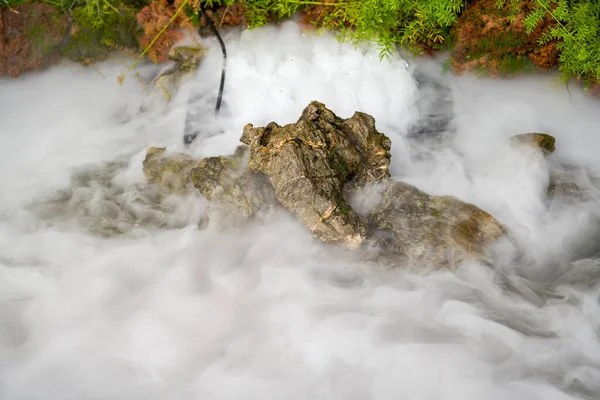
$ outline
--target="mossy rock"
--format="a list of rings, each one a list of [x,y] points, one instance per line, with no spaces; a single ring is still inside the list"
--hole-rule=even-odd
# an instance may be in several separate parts
[[[234,154],[227,156],[208,157],[201,160],[191,172],[191,179],[193,184],[203,196],[215,204],[221,214],[226,214],[229,221],[236,223],[247,221],[255,217],[263,211],[267,211],[278,205],[273,188],[265,176],[251,172],[247,169],[249,155],[247,146],[238,146]]]
[[[432,196],[407,183],[389,180],[383,186],[381,202],[369,216],[369,222],[372,227],[374,237],[385,237],[381,244],[384,257],[394,264],[401,264],[410,261],[424,261],[436,265],[444,265],[457,264],[469,258],[485,258],[487,249],[507,233],[506,228],[490,214],[474,205],[451,196]],[[377,232],[384,231],[384,235]]]
[[[165,148],[160,148],[152,147],[147,150],[146,156],[143,162],[143,171],[145,176],[148,181],[163,187],[175,194],[183,194],[188,192],[193,188],[191,178],[191,172],[194,167],[198,165],[198,161],[185,154],[167,154]]]
[[[391,142],[388,137],[376,130],[374,118],[358,111],[351,118],[343,119],[337,116],[322,103],[313,100],[303,111],[297,122],[281,126],[272,121],[265,127],[254,127],[249,123],[244,129],[241,141],[250,147],[249,170],[266,175],[274,188],[278,201],[312,232],[315,237],[327,243],[339,243],[354,248],[360,247],[366,236],[367,228],[365,221],[349,206],[344,197],[344,192],[366,184],[389,178],[390,150]]]
[[[523,145],[531,147],[540,149],[545,155],[549,155],[555,151],[555,147],[556,139],[552,136],[548,134],[542,133],[528,133],[512,136],[510,139],[511,143],[515,145]]]

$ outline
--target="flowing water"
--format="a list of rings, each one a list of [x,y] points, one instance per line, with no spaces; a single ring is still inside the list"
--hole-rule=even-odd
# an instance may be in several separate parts
[[[143,85],[158,71],[154,66],[139,67],[140,80],[130,73],[121,88],[115,79],[131,60],[112,60],[88,69],[66,63],[44,72],[0,81],[0,398],[5,400],[128,399],[455,399],[550,400],[600,398],[600,283],[599,239],[600,103],[574,87],[569,90],[550,75],[504,81],[445,76],[437,60],[379,62],[377,51],[339,44],[333,37],[304,35],[291,22],[282,27],[228,34],[227,81],[222,112],[217,119],[212,113],[221,67],[220,51],[215,41],[205,40],[211,51],[200,69],[167,104],[159,92]],[[363,265],[316,242],[298,222],[282,211],[268,224],[226,229],[204,221],[205,200],[199,195],[165,198],[144,183],[141,165],[147,146],[164,146],[200,157],[233,152],[245,124],[293,123],[310,100],[320,100],[343,118],[358,110],[374,115],[378,129],[392,138],[392,174],[433,194],[454,195],[487,210],[509,227],[519,242],[520,253],[508,246],[497,249],[494,269],[472,263],[454,272],[386,271]],[[545,194],[550,166],[568,169],[588,193],[582,201],[547,201]],[[557,139],[557,150],[549,159],[510,147],[509,136],[532,131],[551,132]],[[183,137],[189,97],[199,137],[185,150]]]

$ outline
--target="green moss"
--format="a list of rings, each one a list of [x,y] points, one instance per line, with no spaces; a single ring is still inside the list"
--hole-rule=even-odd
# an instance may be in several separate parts
[[[531,32],[538,28],[548,16],[557,23],[549,27],[539,40],[540,45],[553,41],[560,52],[559,61],[559,69],[563,74],[563,79],[567,81],[570,76],[582,78],[585,84],[600,83],[600,3],[596,0],[535,0],[533,10],[525,17],[524,24],[527,32]],[[516,8],[522,0],[498,0],[498,6],[509,4]]]
[[[348,166],[342,157],[335,150],[331,150],[328,156],[329,165],[334,169],[335,173],[340,175],[344,177],[348,175],[351,172]]]
[[[74,9],[72,13],[73,23],[76,29],[69,42],[63,49],[63,55],[75,61],[81,62],[105,58],[116,49],[138,49],[138,38],[141,31],[136,19],[136,10],[123,4],[113,6],[103,2],[101,17],[93,13],[87,6]]]
[[[510,75],[522,72],[529,72],[535,70],[535,67],[533,63],[529,58],[530,57],[522,56],[506,55],[499,60],[498,67],[499,72],[505,75]]]

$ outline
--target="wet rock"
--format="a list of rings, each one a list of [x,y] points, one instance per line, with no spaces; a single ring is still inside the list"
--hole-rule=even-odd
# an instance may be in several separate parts
[[[232,223],[239,223],[267,213],[278,205],[273,188],[265,176],[251,172],[247,168],[249,156],[248,146],[238,146],[234,154],[226,156],[209,157],[197,160],[188,155],[180,153],[167,153],[165,148],[149,148],[143,164],[143,168],[146,179],[173,194],[187,194],[196,189],[211,203],[208,212],[214,216],[217,212],[222,219]]]
[[[555,145],[556,141],[554,137],[548,134],[542,133],[527,133],[525,134],[515,135],[510,138],[511,143],[515,145],[523,145],[538,148],[546,155],[552,154],[555,150]]]
[[[487,248],[507,232],[505,228],[490,214],[473,205],[449,196],[431,196],[411,185],[391,180],[389,170],[391,142],[387,137],[376,130],[375,121],[371,116],[358,112],[348,119],[339,118],[321,102],[310,102],[296,123],[280,126],[273,121],[265,127],[245,126],[241,140],[245,145],[238,147],[233,155],[204,158],[196,162],[186,155],[164,155],[164,149],[150,148],[143,168],[148,179],[166,187],[182,190],[193,186],[229,220],[243,222],[276,208],[285,208],[319,239],[326,243],[342,244],[353,249],[368,250],[357,253],[371,257],[370,249],[375,247],[377,255],[373,259],[397,266],[410,261],[426,261],[436,265],[450,265],[471,257],[484,257]],[[360,203],[354,200],[371,189],[376,190],[376,195],[367,194]]]
[[[230,220],[238,222],[246,221],[262,212],[267,212],[278,204],[274,191],[267,178],[263,175],[250,172],[247,167],[249,155],[248,146],[238,146],[235,153],[230,156],[207,157],[201,160],[196,167],[191,170],[191,181],[201,194],[209,200],[215,202],[221,211],[225,211]]]
[[[175,62],[174,64],[159,73],[158,77],[154,80],[154,84],[160,88],[168,99],[170,99],[178,86],[181,82],[182,78],[189,75],[198,68],[203,58],[207,51],[205,47],[199,45],[197,46],[178,46],[171,49],[168,56],[169,60]]]
[[[556,200],[572,202],[585,201],[593,192],[597,192],[594,187],[587,172],[582,169],[570,166],[565,167],[561,166],[551,169],[549,183],[547,191],[548,199],[552,201]]]
[[[384,258],[400,263],[409,260],[425,260],[437,264],[446,264],[460,261],[466,258],[484,256],[487,248],[506,233],[506,229],[491,215],[472,204],[466,203],[452,196],[431,196],[409,184],[390,180],[381,186],[382,199],[369,217],[373,238],[383,252]]]
[[[586,172],[578,168],[571,166],[562,166],[557,162],[551,165],[547,195],[550,201],[556,200],[569,201],[580,201],[585,200],[590,193],[590,189],[593,187]],[[510,137],[511,143],[518,146],[524,146],[541,150],[545,156],[552,154],[556,148],[556,141],[554,137],[548,134],[542,133],[528,133]]]
[[[375,121],[371,116],[358,112],[348,119],[341,119],[319,102],[310,102],[296,123],[280,126],[273,121],[265,127],[254,128],[250,123],[244,129],[241,141],[250,146],[249,170],[266,174],[274,189],[277,199],[318,238],[327,243],[342,243],[354,248],[359,247],[366,237],[366,222],[349,206],[344,197],[344,191],[389,177],[390,149],[391,141],[375,129]]]
[[[109,237],[127,235],[135,235],[142,232],[137,229],[181,229],[188,225],[201,223],[205,218],[198,198],[182,198],[178,196],[171,196],[169,192],[162,187],[151,185],[139,184],[123,186],[115,179],[120,172],[127,168],[127,162],[113,162],[106,164],[86,166],[75,172],[68,187],[54,193],[50,196],[37,199],[28,206],[39,227],[49,227],[76,226],[94,236]]]
[[[198,161],[188,155],[179,153],[167,154],[165,148],[160,148],[152,147],[147,150],[146,156],[143,162],[143,171],[146,178],[149,182],[153,183],[165,188],[172,193],[177,194],[182,194],[187,192],[193,187],[191,183],[191,170],[198,165]]]

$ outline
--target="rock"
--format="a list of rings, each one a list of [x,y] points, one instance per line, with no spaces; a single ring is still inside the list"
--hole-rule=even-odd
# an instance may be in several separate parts
[[[431,196],[409,184],[390,180],[384,184],[381,202],[370,216],[369,221],[373,228],[372,234],[385,254],[386,258],[395,257],[398,262],[408,260],[426,260],[438,264],[442,264],[460,260],[473,256],[484,256],[485,249],[506,233],[506,229],[492,216],[474,205],[462,201],[452,196]]]
[[[241,141],[250,146],[249,170],[266,174],[274,188],[277,199],[318,238],[327,243],[342,243],[354,248],[359,247],[366,237],[366,223],[348,204],[344,198],[344,191],[389,177],[390,149],[391,141],[375,129],[375,121],[371,116],[358,112],[348,119],[341,119],[319,102],[311,102],[305,109],[297,122],[282,127],[273,122],[264,127],[254,128],[250,123],[244,129]]]
[[[547,190],[547,195],[550,201],[558,200],[570,202],[586,201],[594,191],[594,186],[591,182],[590,177],[585,170],[572,166],[559,166],[551,169],[549,183]]]
[[[246,221],[256,216],[260,213],[266,213],[278,205],[273,189],[265,175],[250,172],[247,167],[249,155],[248,146],[238,146],[235,153],[229,156],[208,157],[200,160],[195,160],[191,156],[180,153],[166,153],[165,148],[149,148],[143,164],[144,173],[148,181],[161,187],[171,193],[180,195],[189,193],[195,188],[208,200],[212,202],[208,209],[209,214],[217,212],[224,216],[227,221],[237,223]]]
[[[193,184],[203,196],[217,204],[221,210],[226,212],[231,220],[238,222],[246,221],[255,216],[260,212],[267,211],[275,207],[278,203],[273,189],[269,182],[264,175],[250,172],[247,168],[249,154],[247,146],[238,146],[235,153],[230,156],[207,157],[201,160],[196,167],[191,170],[191,179]]]
[[[26,71],[40,69],[53,64],[60,59],[59,46],[67,34],[68,22],[68,17],[60,12],[57,8],[45,3],[37,2],[28,2],[10,7],[0,6],[0,76],[7,74],[13,77],[18,77],[21,73]]]
[[[198,165],[198,161],[188,155],[179,153],[173,154],[166,154],[166,148],[159,148],[153,147],[148,149],[143,165],[144,175],[149,182],[153,183],[165,188],[175,194],[183,194],[187,192],[192,188],[191,173],[192,169]]]
[[[548,134],[542,133],[529,133],[512,136],[510,139],[511,143],[518,145],[523,145],[538,148],[546,155],[552,154],[555,150],[555,143],[556,141],[554,137]]]
[[[436,265],[456,263],[471,257],[484,258],[487,248],[506,233],[506,229],[490,214],[473,205],[449,196],[431,196],[409,184],[392,180],[389,171],[391,144],[389,138],[376,130],[375,121],[371,116],[358,112],[348,119],[339,118],[321,102],[310,102],[296,123],[280,126],[273,121],[265,127],[245,126],[241,140],[245,145],[239,146],[233,155],[210,157],[197,161],[186,155],[178,154],[166,156],[164,149],[150,148],[144,163],[144,171],[149,180],[172,190],[183,192],[193,186],[229,220],[243,222],[276,208],[284,207],[321,241],[368,251],[359,253],[369,255],[369,247],[373,245],[379,250],[376,259],[396,266],[412,261],[426,261]],[[378,196],[364,195],[362,204],[355,199],[372,188],[379,189]]]
[[[205,47],[201,46],[178,46],[171,49],[168,56],[170,60],[175,62],[175,64],[162,71],[154,81],[155,85],[160,88],[168,99],[170,99],[183,77],[196,70],[199,66],[203,58],[207,51]]]
[[[547,194],[549,200],[559,200],[580,201],[585,200],[589,194],[589,190],[592,186],[589,181],[589,177],[584,171],[572,166],[563,167],[558,163],[551,166]],[[541,150],[543,155],[547,156],[553,153],[556,148],[556,141],[554,137],[548,134],[542,133],[529,133],[512,136],[509,140],[515,145],[524,146]]]

